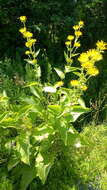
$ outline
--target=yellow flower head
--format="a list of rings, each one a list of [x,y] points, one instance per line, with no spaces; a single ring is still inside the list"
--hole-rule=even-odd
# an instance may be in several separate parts
[[[88,61],[89,61],[87,54],[88,53],[81,53],[78,59],[79,62],[84,63]]]
[[[72,86],[78,86],[79,85],[79,81],[77,80],[71,80],[70,83]]]
[[[33,44],[38,40],[34,39],[32,39],[29,41],[33,43],[31,44]]]
[[[83,21],[79,21],[79,23],[78,23],[80,27],[83,27],[84,26],[84,22]]]
[[[87,74],[92,75],[90,76],[95,76],[99,74],[99,70],[95,67],[91,67],[93,68],[90,68],[87,70]]]
[[[68,40],[72,41],[74,38],[74,36],[72,35],[68,35],[67,40]]]
[[[74,45],[74,47],[80,47],[82,45],[78,42],[75,42]]]
[[[22,27],[24,28],[20,28],[19,31],[19,32],[23,34],[24,33],[26,32],[26,27]]]
[[[31,54],[31,52],[29,51],[25,51],[26,56],[27,55]]]
[[[25,16],[21,16],[19,17],[20,21],[25,23],[27,19],[27,17]]]
[[[24,38],[31,38],[33,35],[31,32],[27,31],[23,33]]]
[[[64,82],[63,84],[63,81],[59,81],[53,86],[56,88],[63,86]]]
[[[87,69],[91,68],[95,65],[90,61],[88,61],[86,62],[81,64],[82,68]]]
[[[101,40],[102,41],[98,41],[96,44],[97,48],[101,50],[106,50],[107,48],[107,43]]]
[[[31,48],[33,44],[31,44],[33,43],[29,41],[25,43],[25,46],[29,48]]]
[[[79,25],[74,25],[73,28],[74,30],[78,30],[80,28]]]
[[[94,61],[98,61],[102,60],[103,56],[102,55],[98,50],[94,49],[89,49],[91,50],[87,51],[87,55],[89,59],[90,60]]]
[[[83,86],[81,86],[81,90],[86,91],[88,87],[85,85]]]
[[[65,44],[67,46],[71,45],[71,42],[70,41],[66,41]]]
[[[75,31],[75,36],[79,37],[80,36],[82,35],[82,32],[80,31]]]
[[[34,45],[37,40],[35,39],[31,39],[25,43],[25,46],[29,48],[32,47],[33,43]]]

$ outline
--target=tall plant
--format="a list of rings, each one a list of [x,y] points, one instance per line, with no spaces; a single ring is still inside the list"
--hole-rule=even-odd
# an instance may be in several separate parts
[[[6,149],[8,149],[8,156],[7,165],[8,171],[12,173],[17,172],[17,178],[21,176],[20,190],[25,190],[34,178],[39,177],[44,185],[50,170],[54,163],[54,162],[62,148],[62,142],[64,147],[68,147],[73,146],[80,147],[83,142],[82,141],[78,132],[74,128],[72,123],[76,121],[80,115],[91,110],[86,108],[85,104],[81,97],[83,92],[87,90],[87,82],[90,77],[96,76],[99,72],[95,65],[95,62],[100,60],[104,57],[102,55],[106,47],[106,43],[102,41],[98,41],[96,44],[96,48],[80,54],[75,51],[81,46],[79,39],[82,34],[81,30],[84,25],[84,21],[80,21],[77,25],[73,26],[74,31],[74,35],[68,35],[67,40],[65,43],[66,47],[66,52],[64,53],[66,61],[65,69],[62,71],[58,68],[54,68],[59,77],[59,81],[54,82],[50,81],[44,84],[41,80],[41,68],[37,59],[39,51],[35,51],[35,45],[38,40],[33,37],[33,33],[28,30],[26,26],[26,16],[21,16],[20,20],[24,26],[19,30],[22,34],[25,40],[25,45],[27,49],[25,53],[28,57],[27,59],[26,70],[28,78],[25,87],[30,89],[29,95],[24,95],[21,99],[20,104],[16,105],[10,105],[7,98],[5,93],[3,97],[1,95],[1,102],[5,103],[5,112],[1,114],[1,118],[0,123],[1,129],[9,129],[12,133],[10,136],[9,140],[6,144]],[[67,73],[72,73],[78,78],[75,80],[70,80],[69,84],[65,87],[65,77]],[[81,67],[77,67],[73,66],[73,60],[77,55],[79,64],[80,63]],[[13,181],[17,181],[16,177]]]

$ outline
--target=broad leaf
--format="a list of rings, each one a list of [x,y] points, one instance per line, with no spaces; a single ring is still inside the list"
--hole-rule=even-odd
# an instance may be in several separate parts
[[[21,172],[22,170],[22,176],[20,184],[21,190],[26,190],[29,185],[36,176],[36,170],[34,166],[32,169],[32,167],[25,165],[23,165]]]
[[[36,87],[30,86],[30,89],[33,95],[34,95],[38,98],[40,99],[42,96],[42,92],[40,87],[34,86]]]
[[[16,148],[19,154],[20,154],[20,158],[22,162],[29,165],[30,163],[29,156],[30,158],[30,142],[29,135],[25,134],[21,134],[19,137],[18,135]]]
[[[65,76],[64,72],[63,72],[59,69],[58,68],[54,68],[54,69],[58,75],[62,80],[66,77]]]
[[[44,184],[46,180],[50,170],[53,164],[53,162],[49,162],[45,164],[44,161],[44,159],[42,155],[41,154],[40,152],[37,156],[36,161],[36,165],[37,175],[41,180],[43,184]]]

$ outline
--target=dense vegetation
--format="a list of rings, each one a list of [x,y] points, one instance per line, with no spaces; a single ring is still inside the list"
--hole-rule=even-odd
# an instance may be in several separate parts
[[[49,1],[35,0],[24,1],[16,0],[0,0],[0,20],[1,24],[0,35],[1,42],[0,45],[0,132],[1,136],[0,141],[0,190],[89,190],[107,190],[107,86],[107,67],[106,63],[107,55],[107,27],[106,23],[107,17],[107,0],[70,0],[66,2],[66,0],[47,0]]]

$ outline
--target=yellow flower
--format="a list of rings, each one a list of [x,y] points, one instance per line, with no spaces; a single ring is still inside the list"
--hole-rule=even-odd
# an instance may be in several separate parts
[[[99,74],[99,70],[95,67],[91,67],[93,68],[90,68],[87,70],[87,74],[92,75],[90,76],[95,76]]]
[[[63,84],[63,81],[59,81],[53,86],[56,88],[63,86],[64,82]]]
[[[74,45],[74,47],[80,47],[82,45],[78,42],[75,42]]]
[[[31,44],[33,44],[38,40],[34,39],[32,39],[29,41],[33,43]]]
[[[82,68],[86,69],[91,68],[95,65],[90,61],[88,61],[86,62],[81,64]]]
[[[70,83],[72,86],[78,86],[79,85],[79,81],[77,80],[71,80]]]
[[[103,56],[102,55],[98,50],[94,49],[89,49],[91,50],[87,51],[87,55],[89,59],[92,59],[92,61],[98,61],[102,60]]]
[[[67,46],[71,45],[71,42],[70,41],[66,41],[65,44]]]
[[[81,90],[86,91],[88,87],[85,85],[83,86],[81,86]]]
[[[97,48],[101,50],[106,50],[107,48],[107,43],[101,40],[102,41],[98,41],[96,44]]]
[[[75,38],[74,37],[73,35],[68,35],[67,39],[71,41]]]
[[[23,34],[24,33],[26,32],[26,27],[22,28],[21,29],[20,27],[19,32]]]
[[[25,51],[26,56],[27,55],[31,54],[31,52],[29,51]]]
[[[74,25],[73,28],[74,30],[78,30],[79,29],[79,25]]]
[[[84,26],[84,22],[83,21],[79,21],[79,26],[82,27]]]
[[[84,63],[89,61],[87,54],[88,53],[81,53],[78,59],[79,62]]]
[[[23,33],[23,36],[26,38],[31,38],[33,35],[31,32],[27,31]]]
[[[80,31],[75,31],[75,35],[78,37],[82,35],[82,32]]]
[[[25,43],[25,46],[29,48],[31,48],[33,44],[31,44],[33,43],[29,41]]]
[[[19,18],[21,22],[26,22],[27,18],[26,16],[20,16]]]
[[[29,48],[33,46],[32,45],[38,40],[34,39],[31,39],[25,43],[25,46]]]

